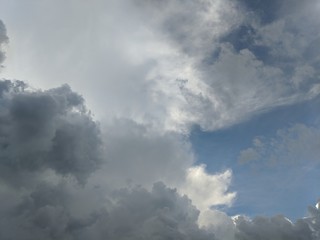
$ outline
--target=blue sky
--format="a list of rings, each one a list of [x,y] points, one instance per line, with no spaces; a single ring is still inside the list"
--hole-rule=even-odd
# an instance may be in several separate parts
[[[80,239],[164,239],[219,239],[223,240],[288,239],[318,239],[320,235],[319,203],[320,191],[318,185],[320,178],[320,56],[320,4],[318,0],[189,0],[123,0],[68,0],[42,1],[0,0],[0,171],[0,193],[5,200],[0,206],[0,229],[6,229],[0,239]]]
[[[232,188],[237,189],[238,195],[236,202],[227,212],[231,215],[241,213],[251,215],[269,215],[284,214],[292,219],[297,219],[306,214],[305,205],[313,205],[315,200],[319,195],[319,190],[317,184],[319,180],[319,165],[315,164],[314,168],[305,172],[301,169],[305,164],[280,166],[276,165],[271,167],[265,166],[263,162],[268,160],[269,155],[259,158],[256,166],[243,165],[239,163],[240,152],[252,146],[252,142],[257,136],[266,139],[274,138],[278,130],[287,129],[296,124],[303,124],[307,126],[318,126],[319,115],[317,109],[319,105],[319,98],[314,100],[288,106],[278,108],[268,112],[260,114],[251,119],[228,128],[213,132],[203,132],[199,127],[195,127],[190,136],[191,141],[197,155],[198,161],[205,163],[210,171],[221,171],[227,168],[233,169],[233,181]],[[310,159],[300,159],[306,161],[305,166]],[[293,187],[291,182],[295,182]]]
[[[278,131],[291,128],[296,124],[303,124],[306,128],[311,127],[318,129],[319,123],[319,98],[302,102],[278,107],[256,113],[252,117],[234,125],[213,132],[204,131],[195,126],[191,133],[190,138],[199,161],[205,163],[210,171],[221,171],[227,168],[232,168],[234,179],[232,187],[238,191],[237,199],[233,207],[227,210],[228,213],[233,214],[241,213],[251,215],[267,215],[284,214],[295,220],[306,214],[303,206],[312,204],[319,196],[319,191],[316,183],[319,179],[319,165],[317,161],[317,155],[306,155],[298,156],[298,163],[292,164],[281,164],[281,157],[296,158],[288,153],[289,149],[283,149],[277,152],[267,153],[255,159],[256,164],[239,164],[239,157],[244,149],[251,148],[256,137],[262,138],[266,141],[271,141],[275,139]],[[292,67],[290,58],[286,61],[271,55],[271,48],[263,45],[257,46],[255,36],[257,29],[246,23],[223,37],[221,41],[231,43],[237,52],[247,48],[260,60],[269,65],[290,64],[283,69],[291,76]],[[285,11],[288,6],[278,1],[243,1],[250,13],[256,13],[263,26],[283,20],[283,13],[293,14]],[[271,154],[278,154],[279,162],[271,166],[266,166],[265,162],[269,160]],[[295,8],[297,2],[291,1],[289,8]],[[312,145],[312,142],[301,142],[300,144]],[[313,81],[319,81],[318,77]],[[305,148],[306,152],[311,150]],[[315,161],[311,165],[310,161]],[[268,146],[272,148],[277,146]]]

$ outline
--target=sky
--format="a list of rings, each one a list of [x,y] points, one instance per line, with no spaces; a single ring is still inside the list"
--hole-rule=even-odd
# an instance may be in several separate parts
[[[230,240],[320,240],[320,158],[320,41],[320,2],[316,0],[160,0],[28,0],[0,0],[0,230],[0,239],[33,240],[131,239]]]

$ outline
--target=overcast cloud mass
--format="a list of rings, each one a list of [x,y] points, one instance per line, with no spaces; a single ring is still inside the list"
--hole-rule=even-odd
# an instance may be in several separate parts
[[[218,159],[202,154],[191,139],[196,129],[210,135],[245,124],[280,108],[286,109],[306,103],[317,107],[320,92],[319,69],[320,37],[318,28],[320,5],[316,0],[299,1],[291,0],[270,2],[238,0],[198,0],[186,1],[174,0],[92,1],[38,1],[0,0],[0,153],[0,240],[49,240],[120,239],[243,240],[320,240],[320,210],[317,198],[307,200],[316,206],[305,206],[304,214],[291,220],[282,213],[270,217],[270,205],[256,194],[264,190],[263,196],[273,195],[267,189],[281,189],[284,195],[292,189],[307,188],[320,177],[306,179],[305,176],[319,176],[319,114],[315,112],[296,121],[288,118],[288,125],[264,118],[265,124],[274,127],[256,131],[252,128],[237,141],[238,150],[224,146],[225,152],[232,151],[232,161],[226,155]],[[243,210],[230,213],[231,208],[246,201],[247,206],[258,201],[265,207],[262,215]],[[320,194],[319,190],[312,188],[312,197]],[[251,169],[261,174],[252,179]]]

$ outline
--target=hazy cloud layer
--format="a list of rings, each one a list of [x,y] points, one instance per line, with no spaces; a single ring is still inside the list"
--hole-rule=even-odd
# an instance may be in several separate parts
[[[288,167],[293,166],[295,167],[304,165],[304,167],[319,164],[319,153],[320,140],[319,142],[320,133],[319,126],[308,126],[304,124],[296,124],[290,127],[278,130],[274,137],[268,138],[262,136],[254,138],[253,141],[252,146],[241,151],[238,161],[242,164],[248,164],[261,165],[269,167],[283,166],[284,165]]]
[[[156,183],[150,192],[140,188],[135,188],[131,190],[120,190],[113,194],[112,202],[107,201],[96,207],[96,210],[86,215],[78,216],[72,213],[72,207],[73,201],[77,201],[77,195],[72,195],[63,184],[58,185],[42,184],[33,192],[25,197],[15,206],[10,211],[6,211],[1,217],[0,225],[3,230],[0,234],[2,239],[23,239],[27,240],[48,239],[102,239],[196,239],[215,239],[213,234],[200,229],[196,223],[199,212],[191,203],[187,197],[182,197],[177,194],[175,190],[166,188],[162,183]]]
[[[0,19],[0,64],[4,61],[5,57],[5,53],[3,51],[3,45],[7,43],[8,41],[7,33],[6,32],[6,28],[2,21]],[[0,66],[2,66],[1,64]]]
[[[139,239],[143,238],[152,239],[172,238],[176,239],[213,239],[213,234],[198,227],[199,212],[187,197],[181,197],[176,190],[169,189],[163,184],[157,184],[149,191],[143,188],[137,188],[118,190],[123,186],[134,186],[138,184],[151,188],[154,182],[161,180],[180,188],[182,193],[189,193],[195,197],[193,193],[198,188],[204,188],[200,182],[193,186],[189,186],[189,175],[185,174],[195,161],[188,142],[175,133],[158,134],[132,121],[119,119],[106,128],[104,142],[99,127],[92,119],[85,107],[83,98],[65,85],[61,87],[44,91],[32,89],[22,81],[1,80],[1,103],[0,128],[1,143],[0,160],[0,191],[2,198],[0,209],[0,223],[2,231],[0,236],[5,239],[106,239]],[[226,175],[226,179],[221,175],[214,176],[203,172],[203,176],[207,176],[211,190],[200,199],[195,199],[195,204],[201,206],[228,203],[224,198],[231,179],[230,173]]]
[[[113,181],[115,185],[122,186],[128,183],[135,184],[140,184],[146,186],[152,186],[153,182],[163,181],[169,184],[174,185],[181,184],[184,180],[187,169],[192,166],[195,160],[191,146],[186,137],[177,134],[172,132],[168,132],[160,134],[151,130],[145,125],[139,124],[131,120],[125,119],[115,119],[112,124],[105,125],[103,131],[105,134],[104,138],[105,148],[105,153],[108,163],[102,172],[108,175],[108,181]]]

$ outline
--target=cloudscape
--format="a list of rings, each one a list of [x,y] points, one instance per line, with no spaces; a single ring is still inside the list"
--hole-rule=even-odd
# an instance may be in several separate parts
[[[320,240],[320,70],[320,2],[316,0],[184,0],[66,0],[44,1],[0,0],[0,232],[0,240],[129,240],[259,240]]]

